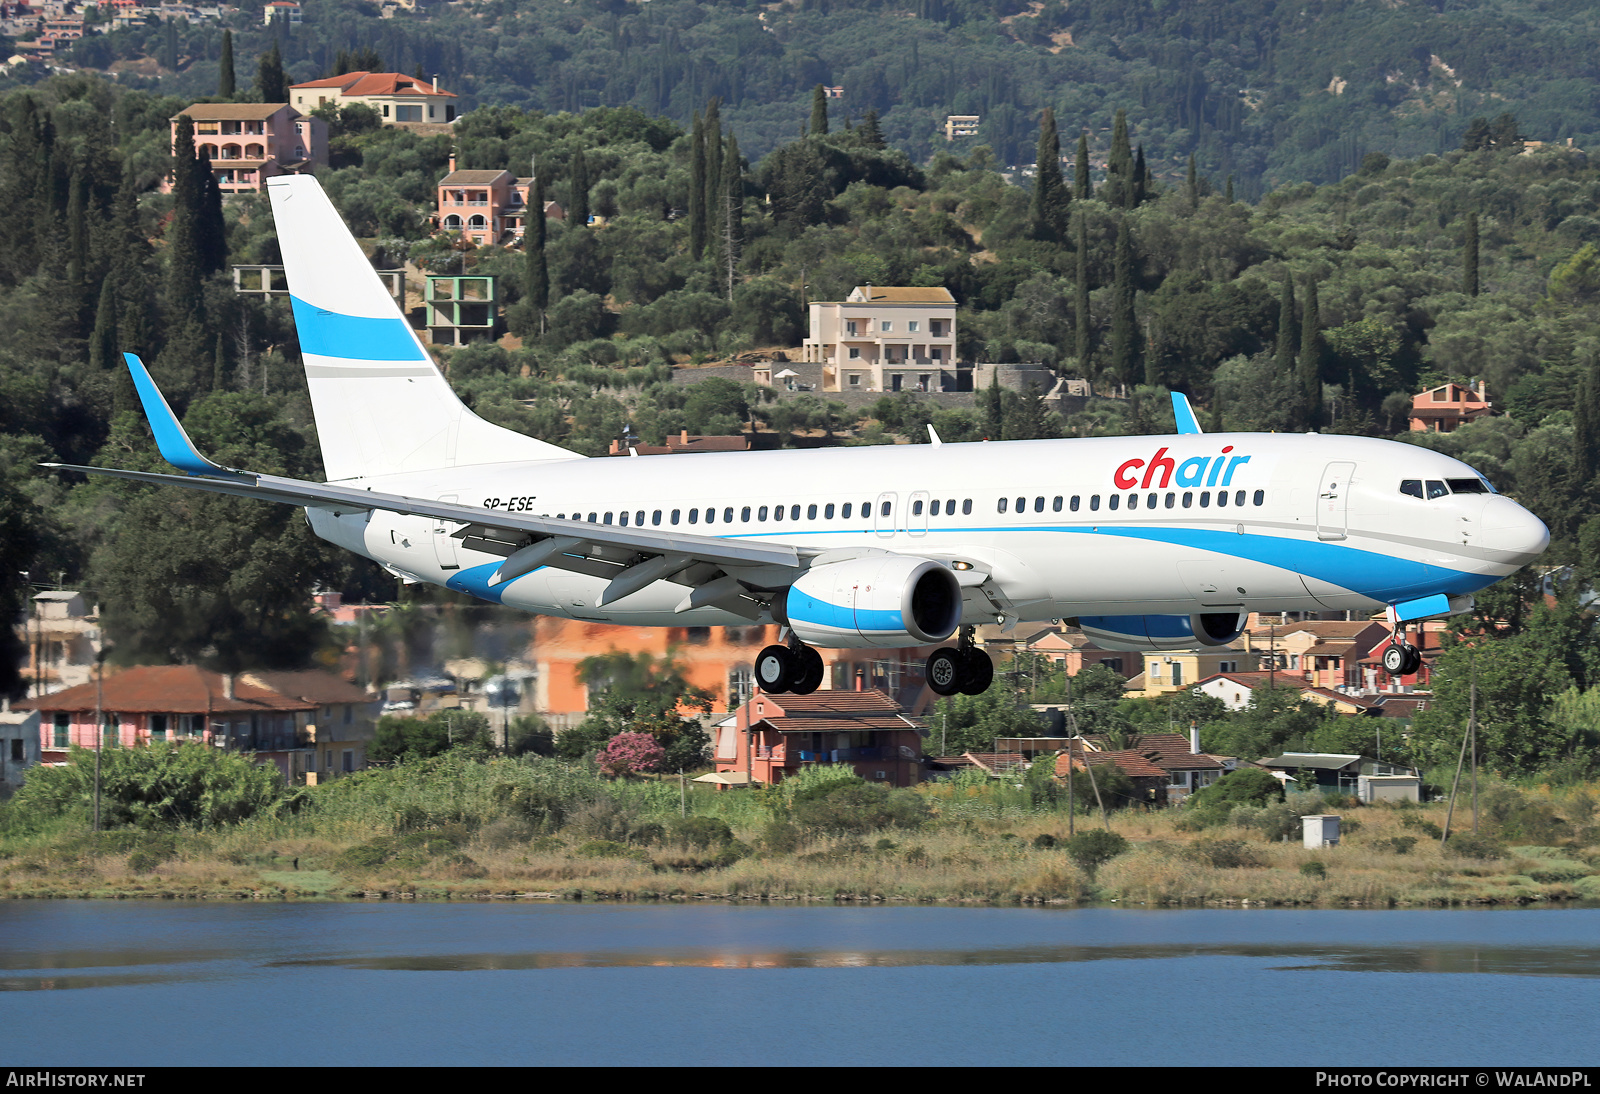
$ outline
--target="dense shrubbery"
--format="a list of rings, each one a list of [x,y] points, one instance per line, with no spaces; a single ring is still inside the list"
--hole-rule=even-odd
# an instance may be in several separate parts
[[[283,780],[274,764],[258,764],[247,755],[210,748],[200,743],[160,743],[138,748],[108,748],[100,754],[100,815],[102,827],[154,828],[184,825],[212,827],[245,820],[287,802]],[[85,824],[94,811],[95,753],[74,747],[65,766],[31,768],[19,793],[2,806],[5,827],[12,830],[46,827],[64,820]]]

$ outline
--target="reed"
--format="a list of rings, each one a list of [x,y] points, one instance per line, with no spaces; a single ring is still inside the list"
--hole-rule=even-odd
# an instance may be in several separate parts
[[[311,791],[289,807],[221,827],[84,833],[80,817],[0,828],[0,895],[16,899],[75,896],[169,899],[332,899],[387,894],[407,899],[474,899],[532,895],[572,899],[1117,903],[1142,906],[1252,905],[1378,907],[1600,899],[1600,855],[1590,847],[1595,796],[1590,788],[1509,787],[1477,842],[1438,843],[1445,806],[1337,808],[1347,819],[1340,846],[1313,851],[1268,833],[1286,831],[1283,817],[1237,808],[1224,822],[1198,826],[1184,809],[1113,813],[1109,825],[1132,845],[1089,877],[1065,853],[1069,816],[1025,789],[969,777],[917,789],[932,818],[915,827],[828,834],[800,829],[790,808],[798,792],[828,790],[830,772],[757,792],[716,792],[670,778],[614,782],[584,766],[537,759],[486,759],[450,754],[422,764],[360,774]],[[1554,841],[1515,844],[1517,824]],[[1078,832],[1100,823],[1080,813]]]

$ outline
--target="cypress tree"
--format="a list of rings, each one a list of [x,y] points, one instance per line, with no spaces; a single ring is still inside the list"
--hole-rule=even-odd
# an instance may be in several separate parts
[[[1093,193],[1090,175],[1089,150],[1087,133],[1080,133],[1077,147],[1074,172],[1074,196],[1080,200],[1086,200],[1092,197]]]
[[[1574,477],[1579,488],[1586,489],[1600,470],[1600,407],[1596,401],[1600,396],[1600,363],[1591,363],[1580,382],[1573,411],[1574,443]]]
[[[573,154],[571,169],[569,220],[581,228],[588,226],[590,214],[589,199],[590,183],[585,153],[580,149]]]
[[[117,353],[117,334],[118,328],[116,283],[113,277],[107,276],[102,282],[94,325],[88,348],[89,365],[96,374],[113,367],[119,360]]]
[[[201,197],[200,163],[195,154],[193,120],[184,114],[179,119],[174,145],[173,182],[173,211],[168,233],[167,307],[173,315],[193,316],[198,312],[204,269],[204,261],[198,236],[197,214]]]
[[[92,290],[88,284],[90,256],[89,251],[88,180],[81,162],[73,167],[70,178],[67,217],[68,248],[66,278],[67,289],[76,299],[70,302],[70,311],[77,317],[74,334],[82,334],[81,326],[88,306],[87,294]]]
[[[39,264],[40,250],[47,218],[52,215],[52,166],[54,134],[47,115],[39,111],[31,93],[23,92],[16,95],[8,113],[4,145],[5,157],[0,163],[0,200],[4,201],[9,214],[0,220],[0,280],[13,285],[34,273]]]
[[[1080,376],[1090,378],[1089,358],[1091,351],[1090,337],[1091,333],[1088,274],[1086,215],[1080,213],[1078,220],[1076,266],[1076,282],[1074,292],[1075,330],[1075,348]]]
[[[690,254],[692,259],[698,261],[703,254],[706,240],[706,211],[705,198],[706,190],[705,167],[705,127],[700,114],[696,112],[693,118],[691,153],[691,170],[689,204],[690,238]]]
[[[1295,369],[1295,354],[1296,344],[1295,315],[1296,307],[1293,278],[1291,274],[1285,277],[1280,295],[1280,310],[1276,346],[1276,363],[1280,375],[1291,375]]]
[[[230,99],[236,94],[236,82],[233,47],[231,30],[224,30],[221,47],[218,90],[219,97]]]
[[[1473,212],[1467,215],[1466,235],[1463,259],[1463,293],[1474,297],[1479,294],[1479,215]]]
[[[1134,164],[1132,192],[1130,207],[1136,207],[1144,203],[1147,198],[1149,177],[1142,143],[1138,148]]]
[[[1322,424],[1323,409],[1322,400],[1322,365],[1323,341],[1320,331],[1320,318],[1316,280],[1307,279],[1306,296],[1301,327],[1301,349],[1299,363],[1299,384],[1301,392],[1301,425],[1308,430],[1317,430]]]
[[[1115,254],[1111,343],[1111,370],[1119,382],[1131,388],[1136,381],[1136,369],[1139,358],[1138,334],[1134,305],[1134,258],[1131,237],[1125,220],[1119,223]]]
[[[132,173],[124,173],[123,181],[113,205],[110,245],[113,254],[112,269],[107,278],[115,283],[117,328],[115,337],[117,349],[143,354],[150,352],[151,306],[150,280],[146,275],[146,265],[153,250],[140,227],[136,191]],[[132,396],[131,380],[127,380],[127,396]],[[119,409],[132,408],[132,402],[125,407],[119,402]],[[125,372],[117,373],[125,379]]]
[[[1195,154],[1191,152],[1188,159],[1186,184],[1188,200],[1191,211],[1197,211],[1199,200],[1199,190],[1196,159]]]
[[[1124,208],[1129,207],[1133,193],[1132,186],[1133,159],[1129,139],[1125,110],[1118,109],[1115,116],[1112,141],[1108,162],[1104,196],[1107,203]]]
[[[549,301],[549,276],[546,252],[547,235],[544,208],[546,201],[542,179],[535,175],[531,188],[523,244],[525,255],[525,298],[537,321],[528,323],[528,329],[543,335],[545,314]]]
[[[1231,205],[1235,202],[1234,185],[1234,176],[1230,173],[1227,178],[1225,196],[1226,202]]]
[[[1060,149],[1058,132],[1053,109],[1047,106],[1042,113],[1036,160],[1036,177],[1031,209],[1033,232],[1037,238],[1061,242],[1067,228],[1069,195],[1060,170]]]
[[[814,88],[810,121],[808,135],[813,138],[827,136],[829,132],[829,126],[826,94],[823,86],[819,83]]]
[[[226,223],[223,214],[223,195],[212,167],[208,149],[202,148],[196,165],[195,180],[196,184],[195,209],[196,238],[203,273],[219,272],[225,268],[227,259]]]
[[[720,119],[720,99],[713,97],[708,102],[705,116],[704,137],[705,171],[704,178],[705,194],[704,203],[707,221],[706,243],[708,247],[714,247],[719,234],[718,213],[722,204],[724,188],[721,174],[722,166],[723,138]]]
[[[858,139],[863,146],[872,149],[883,149],[887,147],[887,143],[881,132],[880,120],[876,108],[869,108],[864,115],[861,125],[857,131]]]
[[[270,50],[260,58],[255,84],[263,103],[286,103],[288,99],[288,85],[279,46],[276,39]]]
[[[730,132],[722,162],[722,174],[725,180],[725,188],[721,203],[721,256],[726,272],[727,300],[732,303],[737,266],[742,246],[743,179],[739,149],[735,136]]]

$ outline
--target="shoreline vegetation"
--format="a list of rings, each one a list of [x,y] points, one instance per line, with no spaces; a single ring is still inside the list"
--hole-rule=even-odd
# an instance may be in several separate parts
[[[1439,842],[1447,804],[1362,806],[1350,799],[1311,794],[1252,801],[1209,792],[1170,810],[1114,810],[1106,835],[1097,812],[1080,798],[1069,840],[1069,804],[1054,780],[1007,782],[970,774],[893,791],[823,767],[776,787],[720,793],[664,777],[610,780],[589,764],[538,757],[505,758],[467,749],[350,776],[324,786],[263,793],[258,783],[230,788],[249,761],[183,746],[145,748],[141,772],[130,763],[106,765],[100,833],[89,832],[88,764],[46,769],[0,810],[0,899],[730,901],[1176,907],[1241,906],[1360,908],[1519,905],[1600,899],[1600,846],[1595,787],[1481,783],[1476,837],[1467,792],[1458,797],[1448,843]],[[1337,812],[1344,819],[1341,845],[1312,851],[1300,846],[1300,815]]]

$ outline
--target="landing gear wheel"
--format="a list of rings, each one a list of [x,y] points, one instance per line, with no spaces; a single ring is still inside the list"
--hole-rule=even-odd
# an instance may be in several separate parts
[[[962,679],[965,674],[967,660],[957,648],[943,647],[931,654],[926,662],[925,677],[929,687],[938,695],[947,696],[954,694],[961,690]]]
[[[962,693],[970,695],[980,695],[988,689],[994,677],[994,666],[989,656],[981,650],[971,647],[962,650],[965,670],[959,689]]]
[[[781,694],[790,690],[791,683],[796,677],[795,656],[787,646],[774,644],[764,648],[757,657],[755,665],[755,675],[760,688],[768,694]]]
[[[821,685],[825,672],[825,668],[822,656],[809,646],[802,646],[795,650],[790,651],[795,661],[795,677],[789,689],[792,694],[805,695],[814,692]]]
[[[1422,662],[1422,657],[1420,652],[1416,647],[1408,645],[1405,647],[1406,659],[1402,671],[1402,675],[1409,675],[1414,674],[1420,669]]]
[[[1421,656],[1416,647],[1402,643],[1392,643],[1384,649],[1382,660],[1385,671],[1393,676],[1402,676],[1415,673],[1421,664]]]

